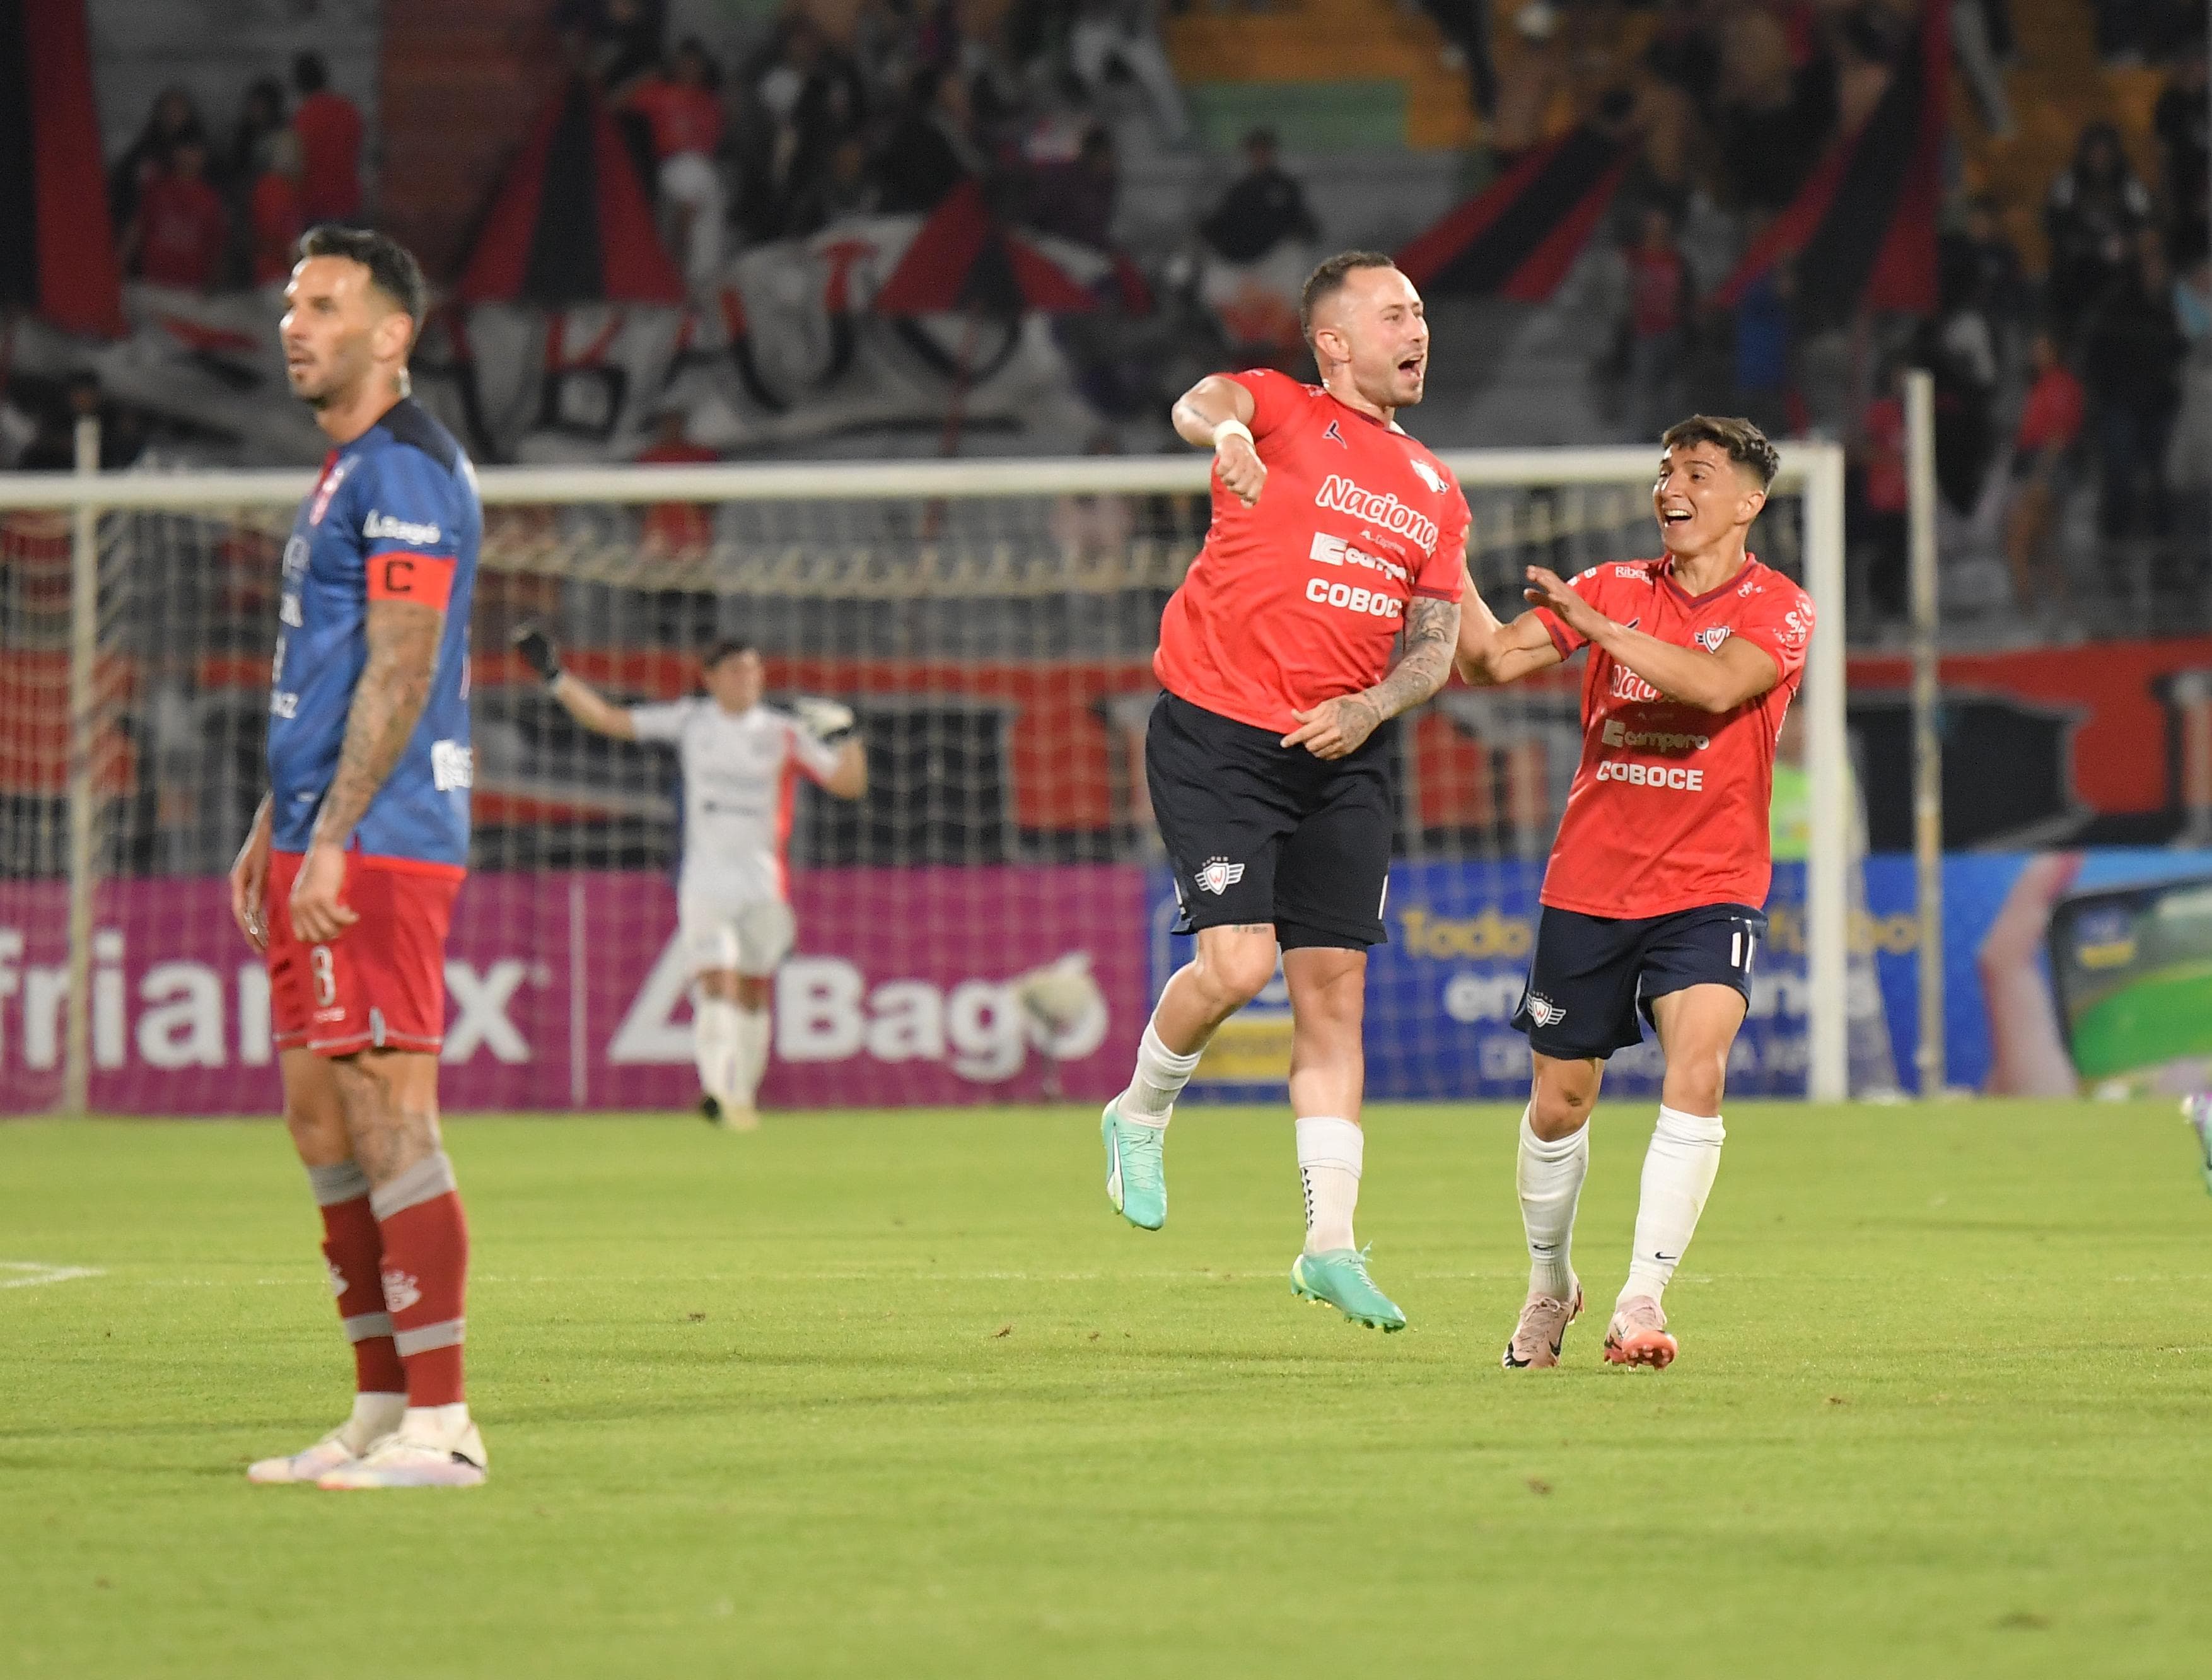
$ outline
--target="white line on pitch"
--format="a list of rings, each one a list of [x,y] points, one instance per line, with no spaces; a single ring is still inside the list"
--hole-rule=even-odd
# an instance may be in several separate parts
[[[33,1262],[0,1262],[0,1274],[20,1274],[16,1275],[0,1275],[0,1288],[16,1288],[42,1286],[73,1280],[97,1277],[104,1275],[102,1269],[76,1266],[60,1266]]]

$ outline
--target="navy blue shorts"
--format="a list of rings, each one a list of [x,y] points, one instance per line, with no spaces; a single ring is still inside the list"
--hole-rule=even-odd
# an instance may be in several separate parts
[[[1753,955],[1768,928],[1764,912],[1741,904],[1723,903],[1641,919],[1604,918],[1545,905],[1540,911],[1530,972],[1512,1024],[1528,1035],[1533,1051],[1558,1059],[1601,1059],[1642,1041],[1638,1016],[1650,1022],[1653,999],[1704,983],[1729,985],[1749,1000]]]

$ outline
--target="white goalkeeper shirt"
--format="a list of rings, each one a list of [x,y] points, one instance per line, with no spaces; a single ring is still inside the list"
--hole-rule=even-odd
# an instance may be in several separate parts
[[[738,715],[726,712],[713,698],[700,697],[672,703],[632,707],[628,712],[638,740],[671,743],[678,747],[684,791],[684,831],[679,896],[734,907],[766,898],[781,900],[787,895],[785,860],[798,776],[804,774],[820,784],[832,773],[839,756],[784,712],[760,704]]]

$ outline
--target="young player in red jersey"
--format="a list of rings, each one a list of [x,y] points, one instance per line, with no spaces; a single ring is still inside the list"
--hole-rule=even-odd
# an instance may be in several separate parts
[[[1193,387],[1173,410],[1179,435],[1215,452],[1212,527],[1200,553],[1164,611],[1154,669],[1164,690],[1147,728],[1146,778],[1196,959],[1170,978],[1143,1037],[1130,1087],[1103,1114],[1109,1198],[1133,1226],[1158,1229],[1166,1216],[1163,1141],[1173,1105],[1214,1030],[1271,981],[1279,952],[1295,1018],[1289,1084],[1307,1212],[1307,1242],[1291,1271],[1295,1291],[1384,1330],[1402,1328],[1405,1316],[1371,1283],[1352,1230],[1362,1161],[1363,1012],[1367,947],[1380,941],[1395,822],[1383,721],[1429,698],[1446,680],[1457,628],[1468,508],[1443,463],[1396,425],[1395,414],[1422,396],[1430,339],[1418,293],[1387,257],[1353,251],[1324,262],[1305,283],[1301,313],[1323,382],[1316,388],[1269,370],[1211,376]]]
[[[1583,1298],[1569,1257],[1574,1211],[1588,1161],[1588,1123],[1608,1055],[1640,1041],[1639,1013],[1656,1027],[1666,1062],[1661,1108],[1644,1166],[1631,1267],[1604,1343],[1608,1361],[1664,1368],[1676,1354],[1660,1300],[1692,1234],[1717,1172],[1724,1133],[1719,1111],[1730,1049],[1745,1014],[1771,872],[1769,816],[1776,738],[1802,672],[1814,611],[1802,589],[1748,554],[1745,542],[1779,463],[1772,445],[1749,421],[1693,417],[1666,432],[1654,499],[1664,557],[1594,567],[1566,582],[1540,566],[1528,569],[1530,612],[1501,625],[1468,580],[1455,666],[1470,684],[1506,683],[1590,648],[1583,694],[1583,750],[1544,881],[1536,947],[1516,1024],[1530,1038],[1534,1075],[1520,1133],[1517,1179],[1532,1268],[1529,1294],[1502,1361],[1509,1368],[1553,1365]]]
[[[269,788],[231,874],[234,914],[249,941],[266,956],[287,1123],[324,1219],[324,1252],[356,1365],[356,1403],[348,1420],[308,1449],[252,1464],[252,1480],[345,1488],[473,1485],[484,1481],[487,1454],[462,1392],[467,1226],[438,1122],[437,1069],[445,1024],[444,943],[469,844],[468,620],[482,523],[473,469],[450,434],[408,396],[406,362],[428,303],[426,283],[410,254],[380,234],[324,227],[309,231],[289,283],[281,332],[289,381],[334,444],[286,545],[268,731]]]

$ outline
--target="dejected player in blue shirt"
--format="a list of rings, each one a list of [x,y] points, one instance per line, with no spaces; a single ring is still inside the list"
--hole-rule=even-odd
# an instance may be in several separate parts
[[[309,232],[287,289],[282,334],[289,381],[334,445],[287,541],[267,738],[270,787],[231,875],[234,916],[266,960],[288,1124],[324,1214],[325,1256],[356,1366],[357,1395],[349,1419],[306,1451],[254,1464],[252,1480],[342,1488],[473,1485],[485,1479],[486,1452],[463,1398],[461,1351],[468,1235],[454,1176],[439,1134],[435,1080],[444,1023],[444,944],[467,856],[471,755],[467,703],[469,617],[482,516],[471,466],[449,433],[408,396],[407,360],[426,308],[427,289],[414,258],[386,235],[325,226]]]

